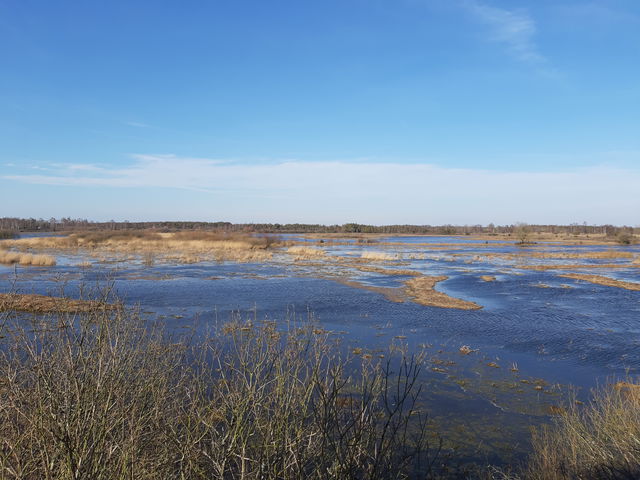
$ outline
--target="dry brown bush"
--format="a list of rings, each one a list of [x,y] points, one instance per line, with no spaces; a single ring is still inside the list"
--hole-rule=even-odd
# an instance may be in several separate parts
[[[439,450],[429,451],[424,418],[415,408],[419,365],[409,358],[393,364],[340,356],[325,332],[310,325],[279,330],[274,323],[247,322],[237,318],[198,343],[184,337],[176,338],[145,322],[136,312],[121,309],[73,316],[0,318],[0,375],[0,479],[18,479],[246,479],[392,479],[428,475]]]

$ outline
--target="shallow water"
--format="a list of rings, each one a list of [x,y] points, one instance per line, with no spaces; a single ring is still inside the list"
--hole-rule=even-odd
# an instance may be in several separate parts
[[[170,329],[189,328],[203,329],[229,318],[234,311],[280,321],[293,312],[304,319],[311,313],[317,322],[341,338],[345,349],[361,348],[366,352],[382,351],[392,343],[401,344],[410,354],[423,353],[427,359],[422,380],[426,386],[425,401],[435,423],[468,446],[470,458],[492,456],[498,462],[520,457],[526,449],[529,425],[549,420],[545,413],[551,405],[561,405],[567,384],[574,385],[584,391],[617,377],[640,373],[640,292],[592,284],[557,276],[564,271],[537,271],[520,268],[524,265],[582,263],[595,267],[569,271],[601,275],[640,283],[640,268],[597,268],[599,264],[629,263],[629,259],[530,259],[516,261],[500,257],[484,257],[481,253],[516,254],[523,250],[503,243],[485,246],[480,250],[465,239],[449,237],[387,237],[378,241],[397,245],[308,242],[334,256],[357,258],[365,251],[382,252],[400,256],[396,262],[370,263],[381,268],[412,270],[428,275],[447,275],[449,279],[437,285],[438,291],[483,305],[482,310],[466,311],[422,306],[411,302],[394,303],[381,294],[339,283],[344,278],[376,287],[398,287],[410,277],[363,271],[330,262],[321,266],[296,261],[282,252],[268,264],[202,263],[187,265],[159,264],[147,267],[138,256],[102,264],[80,252],[57,256],[58,266],[50,268],[0,266],[0,291],[79,296],[83,289],[111,284],[128,305],[137,305],[149,315],[162,319]],[[536,251],[578,253],[605,251],[611,247],[589,246],[561,247],[550,245],[536,247]],[[640,247],[614,247],[618,251],[640,254]],[[478,351],[466,356],[457,351],[464,344]],[[496,276],[496,281],[482,281],[481,275]],[[431,248],[420,243],[450,244]],[[77,265],[89,259],[91,268]]]

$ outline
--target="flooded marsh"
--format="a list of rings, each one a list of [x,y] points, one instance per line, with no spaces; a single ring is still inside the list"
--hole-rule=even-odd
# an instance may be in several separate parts
[[[0,292],[82,299],[86,288],[109,284],[126,305],[139,308],[147,318],[159,320],[170,330],[202,332],[235,314],[281,322],[288,316],[312,316],[320,327],[338,340],[343,350],[366,360],[385,357],[390,347],[420,358],[426,368],[421,371],[422,403],[434,428],[443,433],[446,448],[462,452],[469,460],[487,459],[498,464],[521,460],[530,447],[529,426],[544,424],[564,410],[573,388],[584,401],[591,387],[640,373],[640,292],[630,286],[640,284],[639,246],[537,244],[524,248],[503,240],[493,242],[465,237],[380,237],[369,243],[350,238],[291,235],[229,238],[205,236],[180,238],[162,233],[156,237],[90,238],[46,237],[5,240],[3,252],[54,256],[56,264],[48,267],[15,264],[0,266]]]

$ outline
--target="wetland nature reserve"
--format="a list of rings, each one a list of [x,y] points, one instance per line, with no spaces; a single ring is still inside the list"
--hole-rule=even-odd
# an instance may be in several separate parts
[[[0,1],[0,426],[0,480],[239,479],[640,480],[640,15],[636,0],[465,0],[187,1]]]

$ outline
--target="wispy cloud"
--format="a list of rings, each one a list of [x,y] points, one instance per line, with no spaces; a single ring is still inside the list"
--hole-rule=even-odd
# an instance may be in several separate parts
[[[547,59],[541,54],[535,41],[535,37],[537,29],[534,19],[524,10],[509,10],[482,3],[476,0],[465,0],[463,4],[466,9],[478,19],[490,27],[490,40],[504,45],[509,53],[519,61],[535,65],[541,65],[546,63]]]
[[[199,213],[204,217],[213,205],[225,205],[223,217],[259,221],[282,221],[286,219],[332,223],[353,220],[374,223],[487,223],[491,221],[505,223],[517,221],[564,223],[583,220],[596,223],[628,223],[636,221],[640,205],[640,197],[619,194],[636,190],[640,182],[640,169],[604,167],[578,168],[557,172],[518,172],[447,168],[425,163],[411,164],[332,161],[307,162],[285,161],[267,164],[256,164],[200,158],[185,158],[172,155],[135,155],[127,165],[115,167],[89,165],[79,169],[77,164],[59,167],[56,173],[6,175],[2,178],[17,182],[75,187],[148,188],[166,189],[154,208],[171,208],[172,189],[185,189],[210,192],[208,201],[200,197],[183,216]]]
[[[127,121],[123,124],[133,127],[140,128],[148,128],[151,126],[149,125],[144,123],[131,121]]]

